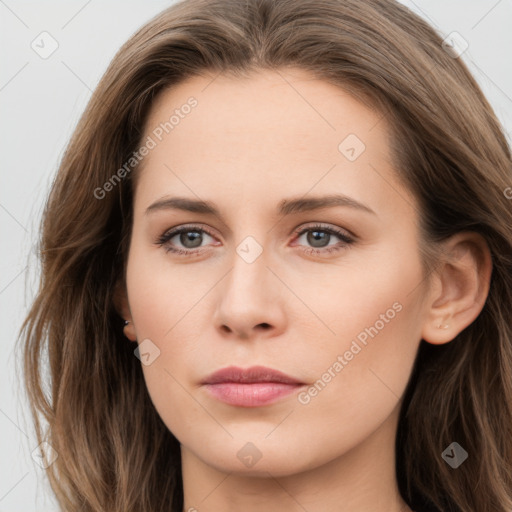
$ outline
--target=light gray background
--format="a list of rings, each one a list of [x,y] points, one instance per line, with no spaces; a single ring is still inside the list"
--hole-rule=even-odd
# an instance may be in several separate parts
[[[0,139],[1,151],[0,224],[1,228],[0,277],[0,460],[0,512],[58,511],[45,480],[44,471],[30,456],[37,445],[20,383],[18,356],[14,349],[19,328],[37,284],[38,268],[32,251],[46,194],[66,144],[93,90],[118,48],[140,26],[173,2],[168,0],[136,1],[102,1],[96,0],[31,2],[10,0],[0,0]],[[470,46],[463,56],[506,129],[510,142],[512,133],[512,65],[510,52],[512,48],[512,0],[403,0],[405,4],[425,18],[445,37],[453,31],[460,33]],[[46,30],[58,43],[58,48],[48,59],[42,59],[31,47],[31,42]]]

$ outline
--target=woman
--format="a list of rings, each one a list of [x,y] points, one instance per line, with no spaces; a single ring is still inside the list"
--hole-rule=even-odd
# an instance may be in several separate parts
[[[42,276],[40,289],[23,327],[26,383],[38,436],[48,461],[48,476],[63,511],[182,511],[274,510],[507,512],[512,508],[512,265],[511,154],[495,114],[461,60],[424,21],[393,0],[281,0],[186,0],[164,11],[137,32],[118,52],[94,93],[63,158],[44,213],[41,238]],[[52,392],[45,396],[42,360],[48,354]]]

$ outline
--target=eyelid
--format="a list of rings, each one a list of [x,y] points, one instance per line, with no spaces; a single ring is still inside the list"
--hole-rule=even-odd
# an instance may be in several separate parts
[[[302,234],[304,231],[316,228],[328,231],[339,232],[357,240],[357,236],[353,232],[346,228],[342,228],[325,223],[312,221],[312,222],[301,225],[293,230],[291,234]],[[158,238],[166,237],[168,234],[172,233],[176,234],[184,230],[194,230],[203,231],[213,237],[218,237],[211,232],[212,230],[200,223],[197,224],[193,223],[185,223],[187,224],[178,225],[168,229]]]
[[[165,230],[162,234],[158,236],[155,242],[158,245],[164,245],[171,239],[175,236],[180,234],[184,232],[191,231],[203,232],[212,237],[213,238],[219,238],[211,232],[210,228],[206,228],[204,225],[198,224],[188,223],[186,224],[178,225],[169,229]],[[194,249],[189,249],[186,251],[190,253],[194,252]]]
[[[202,231],[213,237],[217,236],[212,233],[213,230],[199,223],[198,224],[192,223],[188,223],[184,224],[181,224],[171,228],[167,229],[161,236],[161,238],[165,237],[170,234],[174,235],[184,231]]]
[[[355,240],[357,239],[357,236],[351,231],[346,228],[342,228],[337,226],[325,223],[319,222],[313,222],[311,223],[307,223],[300,226],[294,230],[294,234],[301,234],[305,231],[307,231],[315,229],[320,230],[324,230],[336,234],[337,236],[342,235]]]

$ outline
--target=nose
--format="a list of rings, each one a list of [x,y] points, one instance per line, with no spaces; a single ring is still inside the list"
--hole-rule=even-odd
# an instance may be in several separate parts
[[[265,251],[256,260],[249,262],[235,252],[232,267],[217,289],[218,299],[214,320],[216,327],[224,337],[229,336],[244,340],[260,337],[268,338],[278,336],[286,329],[286,318],[284,308],[283,286],[275,274],[268,266]]]

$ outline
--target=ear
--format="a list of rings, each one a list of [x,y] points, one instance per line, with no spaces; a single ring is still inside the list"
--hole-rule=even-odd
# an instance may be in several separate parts
[[[432,282],[426,307],[428,308],[422,331],[422,338],[432,344],[444,344],[454,339],[457,335],[474,321],[482,310],[488,295],[492,270],[492,257],[488,246],[485,240],[480,234],[473,232],[465,232],[454,235],[445,243],[439,267],[432,277]]]
[[[132,341],[136,341],[136,335],[132,318],[129,306],[127,292],[125,284],[123,281],[118,281],[115,286],[113,297],[113,303],[116,310],[123,320],[129,322],[124,327],[123,331],[125,336]]]

